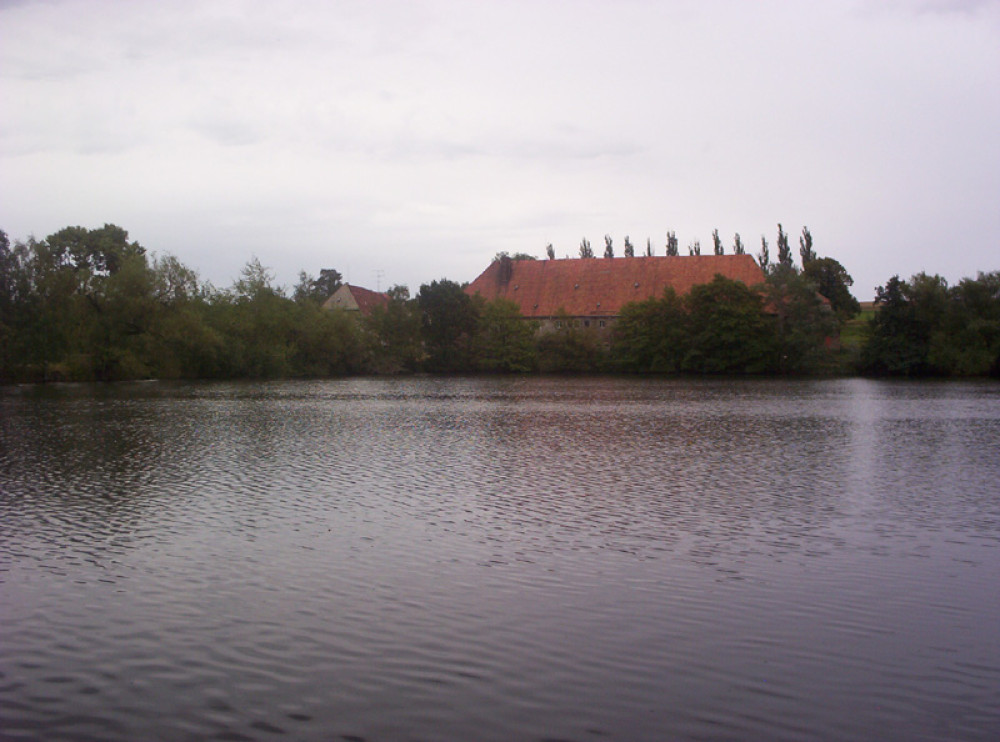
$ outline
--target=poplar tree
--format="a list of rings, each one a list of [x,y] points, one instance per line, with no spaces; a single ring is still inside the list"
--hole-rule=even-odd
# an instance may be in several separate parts
[[[768,243],[765,236],[762,235],[761,240],[761,250],[758,256],[758,262],[762,270],[766,273],[768,273],[770,269],[770,263]]]
[[[788,268],[794,269],[792,254],[788,242],[788,236],[784,231],[782,226],[779,222],[778,227],[777,250],[778,248],[778,265]]]
[[[614,258],[614,253],[612,239],[610,235],[605,235],[605,246],[606,244],[604,255],[605,258]]]
[[[546,248],[546,252],[548,260],[555,260],[555,252],[552,243],[549,243]]]
[[[701,246],[699,240],[695,240],[689,244],[689,256],[701,256]]]
[[[579,252],[581,258],[593,258],[594,254],[589,241],[585,238],[583,238],[580,245]]]
[[[679,256],[678,245],[678,241],[675,232],[669,230],[667,234],[666,255],[669,256]]]
[[[651,239],[647,238],[646,256],[648,257],[652,257],[653,255],[653,250],[651,244]]]
[[[803,270],[811,262],[816,260],[817,256],[812,246],[813,243],[811,234],[808,228],[803,226],[802,235],[799,239],[800,245],[800,254]]]
[[[741,240],[740,234],[738,232],[735,234],[734,245],[734,254],[739,255],[745,254],[745,247]]]
[[[634,247],[630,241],[629,237],[630,236],[626,235],[624,241],[624,255],[629,258],[634,257],[635,252]]]
[[[714,255],[724,255],[724,250],[718,229],[717,228],[712,231],[714,250]]]

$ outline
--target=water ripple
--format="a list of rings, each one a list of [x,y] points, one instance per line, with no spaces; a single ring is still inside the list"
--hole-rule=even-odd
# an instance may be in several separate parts
[[[1000,603],[993,584],[1000,569],[1000,458],[983,452],[1000,450],[1000,392],[992,385],[915,385],[862,382],[667,382],[594,379],[358,379],[345,381],[262,384],[157,384],[8,390],[0,394],[0,716],[4,736],[54,739],[332,739],[858,738],[891,728],[904,738],[993,739],[1000,722]]]

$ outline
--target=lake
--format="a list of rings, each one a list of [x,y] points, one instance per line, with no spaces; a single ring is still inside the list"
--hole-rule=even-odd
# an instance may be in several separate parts
[[[882,383],[868,380],[658,380],[603,378],[357,378],[317,382],[64,385],[0,389],[0,738],[7,740],[831,740],[1000,740],[1000,383]]]

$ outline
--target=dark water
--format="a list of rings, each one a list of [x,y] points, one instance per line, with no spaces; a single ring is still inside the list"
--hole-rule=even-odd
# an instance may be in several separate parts
[[[0,738],[62,740],[533,740],[790,739],[1000,740],[1000,384],[726,381],[363,379],[316,383],[78,386],[0,390]]]

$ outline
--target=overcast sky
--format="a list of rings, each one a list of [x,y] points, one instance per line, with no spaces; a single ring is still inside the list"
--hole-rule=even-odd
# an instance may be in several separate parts
[[[576,256],[583,236],[600,252],[609,233],[620,256],[624,236],[662,256],[668,229],[676,232],[683,253],[696,238],[708,252],[717,227],[729,252],[736,231],[755,255],[765,234],[773,252],[778,221],[793,239],[808,225],[818,254],[838,258],[855,278],[854,293],[865,300],[893,274],[940,273],[950,281],[1000,267],[1000,0],[686,1],[239,2],[0,1],[0,225],[12,238],[43,237],[65,226],[117,223],[151,251],[173,254],[220,287],[229,286],[252,255],[274,270],[279,284],[294,285],[300,270],[339,269],[351,283],[369,287],[474,279],[499,250],[543,255],[550,241],[559,257]]]

